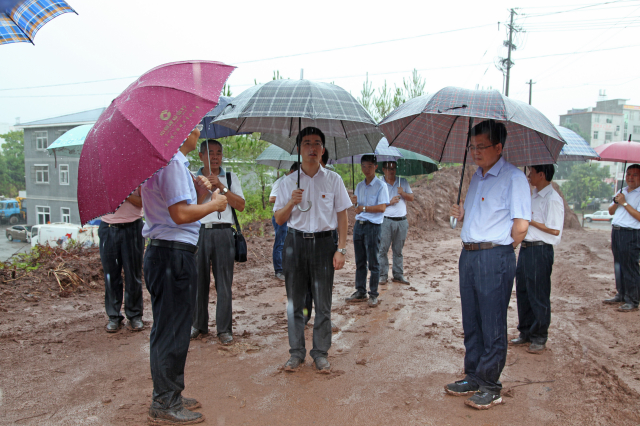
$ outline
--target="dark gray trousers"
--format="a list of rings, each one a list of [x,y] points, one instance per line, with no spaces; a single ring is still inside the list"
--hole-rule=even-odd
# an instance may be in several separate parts
[[[614,263],[614,270],[617,292],[625,303],[629,303],[637,307],[640,302],[640,230],[617,230],[613,229],[611,238]]]
[[[144,247],[144,239],[141,233],[144,222],[140,219],[125,228],[111,227],[105,222],[101,222],[98,232],[100,240],[100,255],[105,277],[105,310],[110,319],[123,319],[121,308],[123,300],[123,286],[124,294],[125,315],[129,319],[143,316],[142,275],[142,267]],[[124,286],[122,275],[124,270]]]
[[[305,325],[304,311],[305,307],[305,298],[310,288],[315,308],[315,315],[313,337],[313,347],[310,354],[313,359],[320,357],[326,357],[331,344],[331,314],[332,292],[334,275],[333,258],[337,248],[332,236],[309,239],[303,238],[302,235],[289,233],[285,240],[283,255],[283,268],[287,298],[288,335],[291,355],[303,359],[306,355],[304,331]]]
[[[232,333],[232,288],[235,252],[235,243],[232,228],[218,229],[206,229],[201,226],[198,243],[198,251],[196,255],[197,263],[197,276],[195,296],[195,308],[193,314],[193,327],[203,332],[208,332],[209,314],[208,309],[210,285],[210,273],[213,272],[217,295],[216,310],[216,324],[217,334],[226,333]]]

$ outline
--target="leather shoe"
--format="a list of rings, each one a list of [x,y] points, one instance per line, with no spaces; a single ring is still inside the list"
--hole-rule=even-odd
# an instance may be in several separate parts
[[[193,340],[197,338],[202,335],[208,334],[208,332],[204,332],[196,328],[192,327],[191,328],[190,339]]]
[[[182,399],[183,407],[189,410],[191,410],[202,407],[201,406],[201,405],[196,399],[192,398],[187,398],[183,396]]]
[[[294,356],[291,356],[289,360],[285,363],[284,368],[285,371],[289,372],[293,372],[297,371],[300,367],[304,360]]]
[[[227,332],[226,332],[219,334],[219,339],[221,344],[224,345],[231,345],[234,341],[234,340],[231,333]]]
[[[632,303],[625,303],[617,309],[618,311],[623,312],[628,312],[637,311],[638,309],[638,307],[633,305]]]
[[[540,354],[544,351],[545,347],[545,344],[531,343],[531,345],[525,350],[529,353],[536,354]]]
[[[616,296],[612,298],[603,300],[603,303],[606,304],[619,304],[624,303],[624,301],[620,294],[616,294]]]
[[[510,345],[518,346],[519,345],[523,345],[530,342],[530,340],[522,337],[516,337],[518,338],[511,339],[509,342]]]
[[[314,360],[316,367],[316,369],[321,373],[329,373],[330,371],[331,366],[326,357],[318,357]]]
[[[106,326],[105,325],[106,332],[110,333],[114,333],[118,331],[122,326],[122,320],[118,318],[119,319],[109,319],[109,320]]]
[[[386,277],[381,277],[379,280],[379,284],[381,284],[386,285],[388,281],[388,278]]]
[[[281,273],[277,273],[276,272],[275,277],[280,280],[285,281],[285,277],[283,273],[279,272]]]
[[[130,325],[132,330],[135,331],[140,331],[144,329],[145,328],[144,323],[141,318],[142,317],[136,317],[129,320]]]
[[[377,307],[379,302],[377,296],[372,296],[370,295],[368,299],[368,305],[371,307]]]
[[[200,423],[204,421],[205,417],[200,413],[193,412],[185,408],[184,407],[178,410],[164,410],[151,407],[149,410],[148,419],[148,424],[155,425],[171,425],[175,424],[180,425],[187,425]]]
[[[410,285],[410,282],[403,276],[399,277],[395,277],[391,280],[394,282],[401,283],[401,284]]]

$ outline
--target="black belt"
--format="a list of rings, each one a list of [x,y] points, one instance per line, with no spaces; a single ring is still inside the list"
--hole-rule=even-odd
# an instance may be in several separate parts
[[[232,224],[226,223],[208,223],[204,224],[201,224],[201,228],[206,229],[223,229],[230,228]]]
[[[629,228],[625,227],[615,226],[615,225],[611,227],[613,228],[611,229],[615,230],[630,231],[640,231],[640,229]]]
[[[490,242],[478,243],[464,243],[463,241],[462,246],[465,250],[470,251],[484,250],[491,249],[497,247],[502,247],[506,245],[502,245],[496,244]],[[509,246],[512,248],[513,250],[513,246]]]
[[[551,244],[546,243],[542,241],[522,241],[521,246],[521,248],[525,248],[535,246],[539,246],[546,245],[550,246]]]
[[[142,221],[142,219],[141,218],[132,222],[122,223],[109,223],[105,222],[105,223],[108,227],[123,228],[127,228],[133,226]]]
[[[332,236],[332,231],[323,231],[314,233],[310,232],[303,232],[292,228],[288,228],[288,233],[300,235],[304,238],[312,239],[315,238],[321,238],[325,237]]]
[[[157,239],[150,239],[150,245],[160,247],[171,248],[181,250],[188,251],[195,254],[197,251],[197,246],[195,245],[174,241],[161,240]]]
[[[378,225],[378,226],[381,224],[376,224],[372,222],[365,220],[357,220],[355,221],[361,225],[370,224],[374,225]]]
[[[406,216],[402,216],[404,217],[386,217],[384,218],[389,219],[395,221],[401,221],[406,220]]]

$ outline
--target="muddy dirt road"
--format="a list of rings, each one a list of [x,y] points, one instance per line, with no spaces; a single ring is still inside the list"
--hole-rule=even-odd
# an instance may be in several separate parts
[[[284,283],[273,278],[270,260],[272,237],[249,238],[250,261],[237,265],[234,283],[234,332],[237,344],[223,348],[213,336],[192,342],[187,361],[185,395],[200,400],[207,425],[385,425],[518,425],[637,425],[640,421],[640,317],[638,312],[624,314],[600,302],[615,293],[609,232],[599,229],[567,230],[556,252],[552,284],[552,323],[546,352],[541,355],[528,354],[523,348],[510,348],[502,378],[506,403],[483,413],[464,406],[463,399],[445,395],[442,385],[461,378],[464,352],[458,286],[457,263],[460,250],[459,232],[433,223],[412,229],[405,250],[405,267],[411,286],[390,283],[381,287],[381,306],[346,305],[343,299],[353,291],[354,273],[352,242],[345,269],[336,273],[332,319],[341,330],[335,333],[329,359],[333,369],[330,375],[316,374],[309,356],[300,372],[291,374],[278,369],[288,359]],[[0,285],[0,424],[35,425],[144,425],[152,391],[149,367],[149,328],[138,334],[125,329],[115,334],[106,334],[102,290],[95,288],[63,298],[44,292],[33,297],[33,288],[26,289],[17,281]],[[509,321],[509,335],[516,335],[517,318],[515,292],[512,297]],[[151,323],[150,301],[145,289],[145,323]],[[215,293],[209,309],[215,319]],[[307,348],[311,348],[311,329],[307,329]],[[28,291],[31,297],[17,297]]]

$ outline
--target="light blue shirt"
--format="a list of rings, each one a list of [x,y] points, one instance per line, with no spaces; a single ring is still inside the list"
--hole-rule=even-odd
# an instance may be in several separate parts
[[[356,187],[355,194],[357,197],[357,204],[360,206],[373,206],[383,204],[389,204],[390,200],[386,184],[379,179],[373,178],[371,182],[367,185],[365,180],[359,183]],[[384,217],[384,213],[377,213],[363,212],[356,215],[356,220],[364,220],[369,221],[375,224],[382,224]]]
[[[619,205],[614,214],[614,217],[612,221],[612,225],[628,228],[640,229],[640,222],[633,218],[623,206]],[[628,204],[636,210],[640,210],[640,186],[628,193],[628,187],[622,188],[622,192],[625,196],[625,199]]]
[[[514,243],[511,234],[514,219],[520,219],[531,220],[531,203],[530,188],[524,173],[501,157],[496,164],[482,177],[482,170],[479,166],[471,180],[464,205],[465,214],[461,236],[462,242],[471,243],[490,242],[500,245],[508,245]]]
[[[395,181],[393,185],[387,183],[384,176],[379,178],[382,182],[386,184],[390,201],[394,197],[399,195],[398,192],[398,188],[402,187],[405,193],[411,194],[412,191],[408,183],[405,178],[396,177]],[[388,204],[384,213],[384,217],[403,217],[407,215],[406,201],[401,196],[400,199],[395,205]]]
[[[145,224],[142,231],[143,238],[157,239],[180,242],[197,245],[200,226],[200,221],[178,225],[171,218],[168,208],[176,203],[187,200],[187,204],[197,204],[197,195],[191,175],[188,169],[189,162],[180,150],[178,151],[167,166],[160,170],[142,185],[141,193],[145,217]]]

